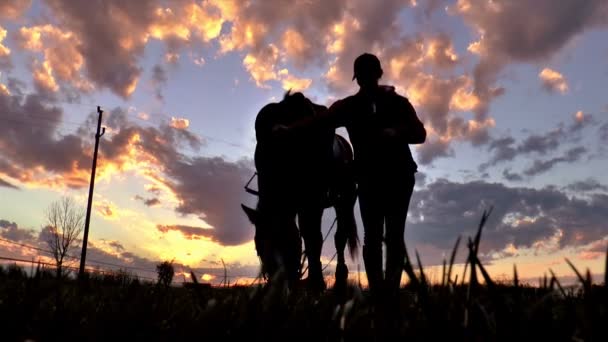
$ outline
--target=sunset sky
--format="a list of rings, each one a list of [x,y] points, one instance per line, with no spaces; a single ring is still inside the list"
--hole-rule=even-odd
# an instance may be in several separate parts
[[[358,90],[352,79],[352,62],[362,52],[373,52],[381,59],[385,75],[380,83],[393,85],[413,103],[429,134],[425,144],[411,147],[419,168],[405,235],[410,256],[417,249],[425,266],[440,265],[459,235],[471,237],[485,207],[495,206],[480,245],[484,263],[496,278],[510,278],[515,263],[521,278],[536,279],[550,268],[562,277],[573,275],[563,258],[569,257],[579,268],[590,268],[597,281],[603,272],[605,251],[608,245],[608,135],[608,2],[604,0],[378,0],[196,0],[38,0],[1,0],[0,9],[0,256],[32,260],[49,256],[28,246],[47,249],[43,242],[44,209],[65,194],[86,206],[98,105],[104,110],[105,135],[101,138],[87,265],[115,269],[121,265],[145,277],[155,277],[154,265],[162,260],[174,260],[180,273],[192,269],[205,281],[220,282],[224,260],[232,281],[256,277],[259,265],[252,240],[254,231],[239,207],[241,202],[254,207],[256,198],[242,189],[254,171],[252,159],[255,146],[254,119],[261,106],[280,99],[287,89],[299,90],[318,103],[327,105]],[[323,259],[326,264],[335,253],[332,240],[324,245]],[[327,232],[335,214],[327,210],[322,231]],[[349,263],[352,272],[363,262],[360,258]],[[461,248],[458,260],[462,263],[466,252]]]

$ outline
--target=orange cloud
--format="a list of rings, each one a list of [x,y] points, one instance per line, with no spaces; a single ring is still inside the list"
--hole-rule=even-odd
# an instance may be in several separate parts
[[[85,78],[82,74],[85,62],[83,56],[77,48],[81,43],[74,33],[69,31],[64,31],[52,25],[41,25],[43,26],[23,27],[19,30],[19,41],[21,46],[25,49],[34,52],[42,52],[44,57],[43,63],[35,60],[33,69],[35,82],[44,89],[55,92],[59,90],[58,80],[64,81],[82,91],[91,91],[93,87],[92,83]]]
[[[0,4],[0,17],[8,18],[11,19],[15,19],[21,16],[26,10],[30,8],[31,4],[31,0],[3,0]]]
[[[188,119],[172,117],[171,119],[170,126],[176,129],[182,129],[180,130],[186,129],[188,128],[190,123]]]
[[[464,78],[466,79],[462,85],[454,92],[450,100],[450,109],[461,111],[471,111],[475,109],[480,103],[479,99],[474,93],[472,88],[473,84],[472,80],[468,78]]]
[[[425,58],[431,61],[436,65],[442,67],[450,67],[456,64],[460,60],[455,52],[451,41],[447,35],[440,35],[440,36],[432,38],[428,44],[427,43]]]
[[[171,52],[165,54],[165,61],[170,64],[176,64],[179,58],[179,54]]]
[[[42,88],[52,92],[56,92],[60,89],[54,77],[52,68],[50,67],[50,63],[47,61],[40,63],[36,61],[34,64],[34,69],[33,74],[34,80],[38,86],[42,87]]]
[[[268,32],[268,27],[264,24],[259,22],[242,20],[234,21],[230,34],[220,37],[220,53],[226,53],[235,50],[242,50],[248,47],[252,47],[258,45],[258,44]]]
[[[289,73],[287,69],[283,69],[279,71],[279,75],[281,79],[282,87],[285,90],[304,91],[310,87],[312,83],[312,79],[303,78],[299,78],[294,76]]]
[[[556,71],[549,68],[544,68],[538,75],[542,82],[544,89],[550,92],[558,92],[564,94],[568,91],[568,85],[566,80],[564,76],[560,73]]]
[[[148,113],[144,112],[139,112],[137,115],[138,118],[145,121],[149,120],[150,116]]]
[[[246,69],[251,75],[257,86],[263,88],[268,88],[266,82],[279,79],[275,70],[275,65],[277,64],[279,56],[279,50],[275,45],[271,44],[256,52],[251,52],[246,55],[243,61],[243,64]]]
[[[298,66],[303,66],[313,57],[315,52],[311,45],[301,33],[294,29],[290,28],[282,34],[281,40],[282,46],[286,56]]]
[[[107,201],[100,202],[95,202],[95,208],[98,214],[99,214],[103,217],[108,220],[116,220],[118,217],[118,210],[114,203],[108,201]]]
[[[193,3],[186,4],[181,8],[174,10],[170,8],[157,8],[155,12],[155,19],[148,30],[148,35],[156,39],[164,40],[168,38],[174,38],[184,41],[190,41],[194,33],[203,41],[207,42],[218,37],[220,33],[224,21],[218,9],[208,2],[202,2],[201,4]]]
[[[0,27],[0,57],[5,57],[9,55],[10,55],[11,50],[2,44],[3,40],[5,39],[7,35],[7,31],[1,26]]]

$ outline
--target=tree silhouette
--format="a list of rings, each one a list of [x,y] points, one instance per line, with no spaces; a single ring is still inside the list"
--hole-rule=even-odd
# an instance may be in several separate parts
[[[160,284],[166,287],[168,287],[171,283],[173,279],[174,275],[174,268],[172,262],[173,261],[163,261],[156,266],[158,280],[158,284]]]
[[[80,207],[69,197],[64,197],[59,200],[51,203],[45,211],[46,221],[46,241],[52,253],[56,263],[57,271],[57,278],[61,277],[62,273],[62,268],[64,260],[69,251],[82,232],[85,214],[84,209]]]

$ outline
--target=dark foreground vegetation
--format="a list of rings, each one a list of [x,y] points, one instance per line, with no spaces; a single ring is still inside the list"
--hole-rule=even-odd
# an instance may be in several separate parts
[[[141,281],[125,272],[110,274],[90,274],[81,281],[65,277],[57,279],[54,271],[38,268],[29,275],[16,265],[0,269],[0,341],[92,340],[97,341],[141,340],[150,341],[200,341],[207,340],[276,341],[350,341],[371,340],[443,341],[608,341],[608,286],[592,285],[590,275],[579,272],[574,265],[570,264],[580,283],[575,287],[563,287],[555,277],[542,280],[540,288],[519,284],[515,269],[513,283],[499,284],[491,279],[477,257],[480,236],[485,219],[482,219],[477,235],[469,240],[466,283],[451,274],[457,243],[450,261],[445,263],[441,284],[430,285],[418,258],[416,267],[407,259],[404,266],[410,282],[401,291],[396,312],[373,307],[367,292],[351,284],[340,294],[332,288],[319,296],[311,296],[303,290],[289,291],[277,280],[271,285],[260,285],[245,287],[211,287],[191,282],[188,286],[170,286],[171,269],[159,267],[159,281],[155,283]],[[477,280],[478,275],[483,278],[483,284]]]
[[[303,292],[288,293],[282,286],[266,286],[210,288],[202,286],[174,287],[140,281],[123,273],[112,275],[91,275],[83,284],[73,279],[57,280],[51,271],[39,271],[30,278],[18,267],[12,266],[0,272],[0,320],[3,341],[23,340],[176,340],[243,339],[247,341],[290,340],[330,341],[371,339],[389,332],[411,341],[451,340],[490,341],[608,341],[608,311],[606,286],[585,286],[560,290],[555,280],[541,288],[509,285],[498,285],[471,287],[467,285],[409,285],[401,291],[400,313],[387,317],[373,314],[367,293],[354,286],[348,288],[343,305],[331,289],[316,299]]]

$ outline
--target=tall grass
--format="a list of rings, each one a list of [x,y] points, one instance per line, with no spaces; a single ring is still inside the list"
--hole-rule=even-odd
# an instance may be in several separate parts
[[[459,341],[608,341],[608,290],[606,284],[594,286],[589,272],[581,273],[569,259],[565,261],[577,276],[580,286],[564,288],[551,269],[538,288],[520,283],[515,265],[513,269],[513,283],[496,282],[490,277],[478,255],[484,226],[490,214],[491,209],[483,214],[475,236],[466,239],[468,278],[461,274],[453,274],[455,257],[462,238],[456,241],[450,257],[444,264],[440,283],[431,283],[416,250],[416,266],[406,256],[403,267],[410,281],[401,290],[395,306],[397,310],[382,313],[370,301],[368,293],[355,284],[350,284],[344,297],[329,290],[319,296],[313,296],[299,289],[290,292],[278,278],[269,285],[212,287],[199,285],[168,287],[140,280],[125,271],[109,275],[91,274],[81,282],[68,279],[58,281],[50,271],[39,266],[31,277],[19,267],[0,268],[0,340],[7,340],[184,340],[237,339],[248,340],[293,340],[336,341],[385,340],[392,336],[401,340],[426,341],[442,340]]]

